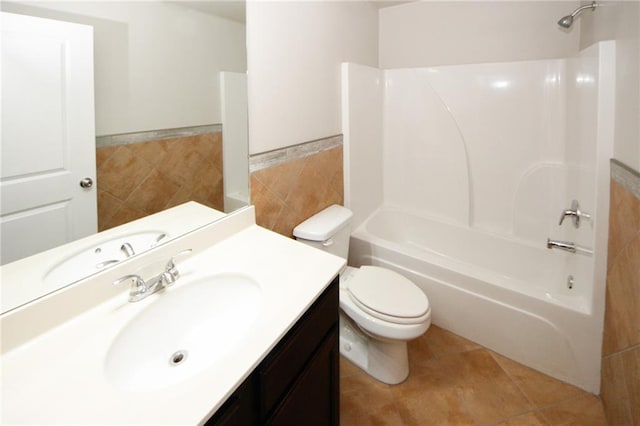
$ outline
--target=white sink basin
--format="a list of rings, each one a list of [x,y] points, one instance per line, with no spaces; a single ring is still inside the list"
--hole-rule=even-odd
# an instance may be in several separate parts
[[[131,233],[112,238],[90,246],[78,251],[65,259],[46,273],[43,280],[49,287],[57,284],[73,282],[100,271],[107,267],[126,259],[127,255],[122,249],[123,243],[128,243],[136,255],[143,252],[168,239],[167,232],[153,230],[144,232]]]
[[[250,330],[262,308],[261,289],[257,282],[243,274],[219,274],[191,281],[182,281],[185,277],[178,279],[171,291],[156,293],[149,298],[157,298],[124,327],[117,336],[107,354],[105,365],[106,378],[114,385],[125,390],[136,391],[162,388],[181,382],[214,363],[234,349],[234,345]]]

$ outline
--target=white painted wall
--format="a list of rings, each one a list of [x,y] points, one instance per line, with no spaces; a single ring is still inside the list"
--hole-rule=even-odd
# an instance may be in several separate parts
[[[383,93],[384,81],[383,72],[377,68],[348,63],[342,65],[342,111],[344,147],[343,153],[344,163],[344,204],[353,211],[352,229],[356,228],[377,208],[383,204]]]
[[[255,154],[312,140],[342,133],[340,104],[341,94],[341,62],[352,62],[373,66],[377,66],[378,9],[368,2],[251,2],[247,4],[248,89],[249,93],[250,153]]]
[[[222,115],[222,122],[224,134],[223,141],[223,174],[224,196],[224,212],[230,212],[248,204],[249,198],[248,142],[247,79],[247,73],[221,72],[220,76]]]
[[[527,60],[569,57],[578,51],[579,31],[565,32],[555,22],[579,5],[579,1],[514,1],[490,2],[422,1],[380,9],[380,67],[384,69],[395,68]],[[576,20],[576,28],[581,24]]]
[[[640,170],[640,31],[640,2],[634,1],[610,1],[604,0],[602,6],[592,13],[582,14],[581,45],[585,47],[602,40],[616,40],[616,101],[614,158],[637,170]]]
[[[2,10],[12,12],[91,25],[94,27],[95,55],[96,135],[100,135],[220,123],[219,71],[246,71],[245,26],[239,23],[183,7],[173,2],[2,2]]]

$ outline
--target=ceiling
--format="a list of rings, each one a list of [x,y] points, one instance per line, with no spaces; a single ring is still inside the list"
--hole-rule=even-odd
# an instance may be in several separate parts
[[[173,2],[205,13],[215,15],[245,24],[246,18],[246,14],[245,1],[241,0],[202,0],[198,1],[186,0],[175,0]],[[379,8],[383,8],[395,6],[402,4],[409,3],[416,0],[368,0]],[[352,1],[361,1],[359,0],[349,0]]]
[[[395,6],[403,4],[410,3],[417,0],[371,0],[379,9],[383,8]]]
[[[182,0],[173,1],[173,2],[189,8],[194,9],[209,14],[218,16],[238,22],[245,23],[246,19],[245,6],[245,1],[237,0],[220,0],[210,1],[204,0],[200,1]]]

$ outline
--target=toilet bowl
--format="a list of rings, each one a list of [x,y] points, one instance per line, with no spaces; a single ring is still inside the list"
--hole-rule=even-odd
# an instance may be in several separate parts
[[[431,322],[431,311],[427,297],[418,287],[405,277],[391,270],[374,266],[364,266],[356,268],[346,266],[340,273],[340,353],[373,377],[385,383],[396,384],[405,380],[409,373],[407,346],[407,341],[418,337],[426,332]],[[294,229],[294,236],[299,241],[347,259],[350,230],[351,211],[341,206],[333,205],[303,222]]]

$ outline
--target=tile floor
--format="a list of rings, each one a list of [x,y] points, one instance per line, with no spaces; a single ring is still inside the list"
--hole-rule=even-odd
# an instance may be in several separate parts
[[[340,369],[341,389],[340,406],[341,426],[366,425],[496,425],[504,426],[536,425],[607,425],[599,398],[577,388],[544,375],[436,326],[432,325],[425,335],[409,343],[410,377],[402,384],[391,386],[376,381],[342,357]]]

